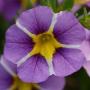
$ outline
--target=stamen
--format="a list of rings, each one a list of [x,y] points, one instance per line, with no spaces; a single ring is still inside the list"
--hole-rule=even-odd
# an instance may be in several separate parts
[[[40,42],[44,43],[45,41],[45,43],[51,40],[52,38],[52,36],[48,34],[43,34],[40,38]]]
[[[27,55],[17,62],[17,67],[18,67],[24,63],[25,61],[31,57],[30,53],[27,54]]]
[[[19,20],[16,21],[16,26],[26,34],[30,37],[33,37],[37,35],[30,33],[32,32],[28,32],[30,31],[28,30],[23,26],[20,24]]]
[[[15,71],[14,73],[13,71],[7,64],[3,59],[3,57],[2,55],[0,63],[8,73],[14,77],[16,77]]]

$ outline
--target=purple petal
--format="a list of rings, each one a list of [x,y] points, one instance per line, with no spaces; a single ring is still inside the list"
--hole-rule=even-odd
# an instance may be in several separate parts
[[[1,64],[0,62],[0,90],[7,90],[10,86],[12,83],[12,77],[5,69]]]
[[[37,56],[33,56],[29,59],[23,64],[19,67],[18,68],[18,74],[22,81],[23,80],[25,82],[33,82],[38,83],[36,82],[41,82],[47,79],[49,75],[48,66],[44,58],[39,55],[35,55]]]
[[[86,32],[86,38],[81,45],[80,49],[81,49],[85,56],[87,61],[90,61],[90,31],[89,30],[85,30]]]
[[[10,61],[14,62],[15,63],[22,58],[28,54],[31,50],[33,46],[33,43],[30,37],[29,37],[22,31],[14,25],[13,26],[9,28],[6,34],[6,43],[4,53],[5,58],[9,60]]]
[[[16,16],[18,9],[19,11],[20,5],[20,1],[18,0],[5,0],[4,3],[3,12],[2,13],[7,20],[10,20]]]
[[[13,62],[11,62],[3,57],[3,60],[6,65],[16,74],[17,72],[17,65],[12,63]]]
[[[0,0],[0,14],[2,12],[4,3],[3,0]]]
[[[49,29],[52,19],[53,12],[51,11],[52,10],[45,6],[38,6],[38,7],[28,10],[23,13],[22,14],[19,19],[20,24],[26,28],[31,32],[35,34],[37,34],[47,31]]]
[[[10,78],[11,76],[5,69],[1,64],[0,62],[0,78]]]
[[[81,8],[81,5],[77,4],[75,4],[72,9],[72,12],[75,13]]]
[[[55,26],[54,31],[55,36],[59,42],[61,42],[63,44],[80,44],[85,38],[85,33],[84,28],[80,25],[78,21],[72,13],[68,12],[64,12],[58,16],[58,20]]]
[[[60,48],[62,49],[58,49],[57,52],[54,56],[53,63],[56,75],[59,76],[66,76],[71,74],[79,70],[82,66],[85,60],[85,58],[81,51],[78,49],[70,49]]]
[[[84,63],[84,68],[89,76],[90,76],[90,61],[88,61]]]
[[[51,76],[45,81],[39,84],[41,88],[40,90],[63,90],[65,83],[65,79],[60,77],[57,77],[53,75]]]
[[[90,3],[89,1],[86,5],[89,7],[90,7]]]
[[[13,83],[11,78],[2,79],[4,78],[0,79],[0,90],[8,90],[12,84]]]

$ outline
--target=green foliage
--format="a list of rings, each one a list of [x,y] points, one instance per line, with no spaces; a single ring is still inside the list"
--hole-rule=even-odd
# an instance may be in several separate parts
[[[70,11],[72,9],[74,2],[74,0],[64,0],[63,9],[63,10],[67,10]]]
[[[88,29],[90,29],[90,13],[89,15],[86,8],[84,8],[84,12],[80,19],[80,23],[85,27]]]

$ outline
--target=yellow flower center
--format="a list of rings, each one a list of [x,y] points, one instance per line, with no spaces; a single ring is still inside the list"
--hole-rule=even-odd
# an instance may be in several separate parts
[[[33,37],[32,38],[35,44],[31,52],[30,53],[31,56],[36,54],[40,54],[41,55],[47,60],[52,60],[53,54],[55,53],[56,49],[62,47],[62,46],[55,38],[52,32],[49,31],[47,32],[37,35]]]
[[[39,90],[40,87],[36,84],[28,83],[26,83],[22,81],[17,77],[14,77],[14,80],[13,85],[8,89],[11,90],[33,90],[34,87],[36,90]]]
[[[90,2],[90,0],[75,0],[75,4],[85,4],[89,2]]]

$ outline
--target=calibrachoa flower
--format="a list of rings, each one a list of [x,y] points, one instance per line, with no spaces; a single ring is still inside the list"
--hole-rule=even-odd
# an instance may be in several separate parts
[[[32,90],[33,87],[40,87],[38,85],[34,84],[27,83],[23,82],[17,77],[16,72],[17,74],[16,69],[16,65],[11,63],[12,62],[8,62],[2,57],[0,60],[0,79],[1,77],[0,82],[0,90],[17,90],[15,89],[20,90]]]
[[[17,12],[20,7],[20,0],[0,0],[0,14],[6,18],[4,19],[10,20],[14,17],[15,17]]]
[[[16,65],[11,63],[11,62],[4,60],[6,59],[2,57],[0,60],[0,90],[35,90],[33,89],[38,90],[46,90],[44,89],[49,90],[63,90],[64,86],[65,83],[64,78],[57,77],[53,76],[49,77],[49,79],[48,80],[44,82],[39,84],[27,83],[22,81],[17,77],[16,72],[17,74],[16,69]]]
[[[64,90],[65,81],[64,78],[57,77],[53,75],[51,76],[45,81],[39,84],[41,86],[41,90]]]
[[[82,44],[80,48],[83,52],[86,58],[86,63],[85,61],[84,67],[86,70],[89,76],[90,76],[90,31],[86,29],[86,39]]]
[[[46,80],[49,76],[53,74],[57,76],[66,76],[71,74],[75,72],[81,68],[83,64],[85,59],[83,54],[82,53],[79,49],[80,45],[83,41],[85,38],[85,33],[84,29],[80,24],[73,14],[70,12],[62,12],[55,14],[52,11],[52,10],[47,7],[43,6],[39,6],[39,7],[34,8],[26,11],[22,13],[18,19],[17,18],[16,24],[15,24],[9,28],[6,34],[6,42],[4,54],[5,58],[10,61],[16,64],[17,64],[18,75],[23,81],[28,82],[40,82]]]

